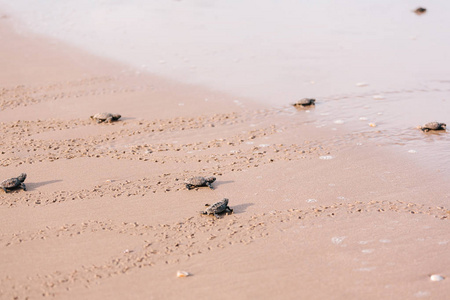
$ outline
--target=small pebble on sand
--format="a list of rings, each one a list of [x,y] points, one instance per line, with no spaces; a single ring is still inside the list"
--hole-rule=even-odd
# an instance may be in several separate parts
[[[375,127],[378,126],[374,123],[369,123],[369,126],[371,127]]]
[[[433,281],[441,281],[445,279],[442,275],[434,274],[430,276],[430,280]]]

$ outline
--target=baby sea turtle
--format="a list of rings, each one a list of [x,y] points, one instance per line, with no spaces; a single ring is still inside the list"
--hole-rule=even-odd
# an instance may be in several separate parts
[[[427,132],[431,130],[446,130],[446,125],[445,123],[433,122],[429,122],[431,123],[426,123],[425,125],[417,127],[420,129],[425,132]]]
[[[115,121],[121,118],[121,116],[120,114],[102,113],[98,113],[89,117],[99,123],[105,122],[110,123],[113,121]]]
[[[25,180],[27,175],[24,173],[23,173],[18,176],[18,177],[7,179],[0,183],[0,186],[7,194],[8,190],[18,189],[16,188],[21,188],[25,191],[26,191],[26,187],[24,183],[23,183]]]
[[[231,213],[234,211],[228,205],[229,199],[225,198],[223,200],[216,203],[208,207],[205,211],[201,212],[204,215],[213,215],[217,218],[219,218],[219,214],[224,213]]]
[[[299,100],[293,104],[291,104],[295,107],[305,107],[313,105],[315,105],[315,99],[308,98],[304,98],[300,100]]]
[[[190,190],[196,187],[208,186],[209,187],[212,189],[213,189],[212,184],[216,179],[215,177],[205,177],[197,176],[189,179],[184,182],[186,186],[187,189]]]
[[[418,7],[418,8],[414,10],[414,13],[418,14],[419,15],[420,15],[426,12],[427,10],[427,9],[422,7]]]

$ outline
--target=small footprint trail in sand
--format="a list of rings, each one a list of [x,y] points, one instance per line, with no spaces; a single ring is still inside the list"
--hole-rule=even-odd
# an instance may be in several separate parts
[[[0,167],[8,171],[88,159],[95,167],[95,160],[100,159],[130,162],[131,166],[148,165],[148,175],[92,183],[88,186],[60,189],[43,189],[38,178],[33,178],[35,188],[27,192],[0,193],[0,207],[4,213],[21,209],[50,210],[57,213],[59,208],[75,204],[81,206],[105,199],[126,201],[138,196],[138,201],[149,203],[149,218],[159,210],[152,206],[153,197],[168,196],[183,202],[183,179],[201,174],[234,177],[269,166],[275,169],[287,162],[315,160],[327,163],[359,143],[367,143],[378,138],[380,133],[371,129],[355,131],[331,130],[336,124],[325,124],[315,116],[311,117],[290,107],[247,110],[239,107],[236,112],[218,113],[202,113],[189,117],[184,116],[161,119],[127,119],[111,124],[93,124],[86,112],[86,118],[23,120],[0,123],[0,127],[5,138],[0,141]],[[172,219],[166,223],[124,222],[119,218],[80,218],[84,221],[27,229],[0,231],[0,249],[10,252],[36,246],[38,242],[58,246],[84,238],[91,239],[101,238],[115,240],[125,236],[133,238],[133,247],[123,249],[116,254],[100,258],[93,263],[76,263],[64,268],[49,268],[41,272],[16,277],[4,273],[0,278],[0,297],[19,298],[48,296],[57,297],[80,287],[90,288],[115,276],[124,276],[140,269],[179,265],[195,257],[205,257],[212,252],[260,240],[269,240],[279,232],[297,225],[306,226],[320,223],[326,219],[364,218],[367,214],[399,214],[410,217],[425,216],[446,223],[450,217],[449,208],[402,201],[374,201],[343,202],[321,205],[314,202],[307,203],[310,207],[254,214],[238,213],[217,220],[195,214],[193,208],[186,209],[186,215],[180,222]],[[131,98],[139,91],[152,90],[148,85],[121,86],[118,77],[100,77],[85,80],[34,87],[19,86],[12,88],[3,88],[0,93],[0,109],[15,113],[24,107],[90,96],[119,94]],[[226,196],[223,189],[211,191],[218,198]],[[120,170],[111,170],[105,177],[120,174]],[[336,245],[345,244],[345,239],[334,239]],[[255,205],[264,206],[264,199]],[[105,207],[106,214],[114,207]],[[291,189],[302,189],[302,184]],[[97,252],[103,249],[92,249]]]

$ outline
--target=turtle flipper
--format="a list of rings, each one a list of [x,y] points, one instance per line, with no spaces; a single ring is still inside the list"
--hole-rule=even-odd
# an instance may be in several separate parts
[[[190,184],[186,184],[186,188],[189,190],[193,189],[194,186]]]
[[[108,117],[105,121],[105,122],[110,123],[112,123],[113,119],[113,117]]]
[[[1,188],[6,192],[4,193],[8,193],[7,189],[4,187]]]
[[[233,209],[227,206],[226,208],[226,212],[232,214],[233,213]]]
[[[214,189],[211,182],[207,182],[206,184],[210,189]]]
[[[26,187],[24,183],[21,183],[21,188],[25,191],[26,191]]]

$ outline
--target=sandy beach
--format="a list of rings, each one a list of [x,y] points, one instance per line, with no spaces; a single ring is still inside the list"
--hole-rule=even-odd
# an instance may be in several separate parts
[[[404,133],[420,149],[417,154],[399,142],[381,119],[374,128],[369,126],[370,119],[356,125],[336,121],[321,125],[336,104],[322,105],[319,98],[315,108],[297,109],[289,105],[275,106],[201,85],[184,83],[145,72],[37,34],[19,34],[10,23],[12,16],[4,14],[0,21],[0,62],[1,180],[27,173],[26,192],[20,189],[0,194],[0,299],[204,299],[212,297],[222,299],[445,299],[450,291],[450,186],[448,182],[449,161],[428,163],[426,149],[449,143],[448,133],[423,133],[411,124]],[[216,218],[198,213],[225,197],[234,213]],[[206,187],[187,190],[183,182],[194,176],[214,176],[213,190]],[[90,116],[103,111],[122,114],[119,121],[97,124]],[[429,87],[425,92],[438,94],[448,104],[449,90]],[[432,274],[443,276],[444,280],[436,282],[429,279]],[[179,278],[176,271],[187,271],[191,276]],[[417,163],[410,158],[416,154],[424,158]]]

